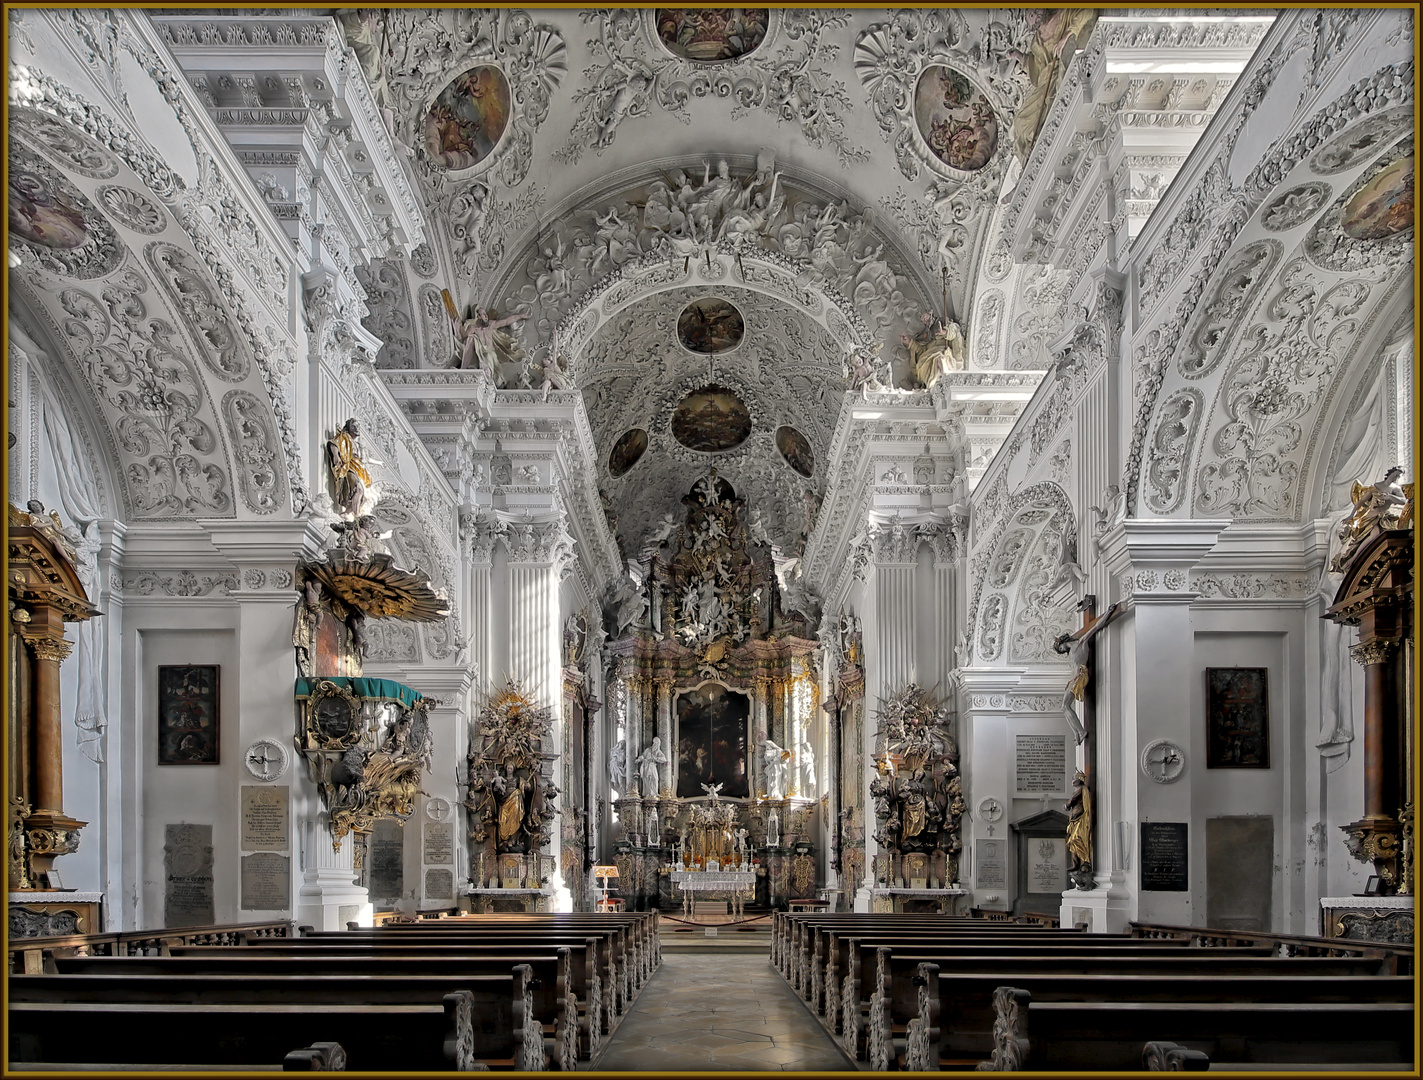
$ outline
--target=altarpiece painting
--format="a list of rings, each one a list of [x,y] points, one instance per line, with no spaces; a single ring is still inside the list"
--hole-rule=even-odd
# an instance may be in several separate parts
[[[697,798],[705,796],[703,785],[721,784],[720,797],[747,798],[750,794],[747,760],[747,738],[750,703],[748,696],[714,683],[705,683],[695,689],[683,692],[676,701],[678,736],[677,797]]]

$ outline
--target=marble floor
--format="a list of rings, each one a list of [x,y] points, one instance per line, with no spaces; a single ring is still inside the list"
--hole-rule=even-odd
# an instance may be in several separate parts
[[[642,1071],[664,1073],[683,1071],[769,1071],[806,1072],[857,1071],[856,1064],[845,1055],[770,964],[768,953],[669,952],[664,946],[663,963],[623,1019],[600,1055],[587,1066],[594,1071]]]

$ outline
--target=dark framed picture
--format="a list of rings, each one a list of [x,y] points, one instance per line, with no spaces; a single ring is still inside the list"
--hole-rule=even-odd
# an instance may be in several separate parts
[[[158,667],[158,764],[219,764],[219,665],[173,665]]]
[[[1207,768],[1269,768],[1268,668],[1206,668]]]
[[[1380,894],[1381,880],[1379,876],[1375,875],[1368,876],[1363,896],[1376,896]]]

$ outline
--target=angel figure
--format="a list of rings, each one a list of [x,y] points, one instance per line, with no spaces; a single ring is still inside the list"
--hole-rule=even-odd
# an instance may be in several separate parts
[[[564,366],[558,349],[557,330],[555,327],[549,349],[549,355],[542,368],[543,380],[542,386],[543,398],[546,402],[551,389],[568,390],[573,388],[571,375]]]

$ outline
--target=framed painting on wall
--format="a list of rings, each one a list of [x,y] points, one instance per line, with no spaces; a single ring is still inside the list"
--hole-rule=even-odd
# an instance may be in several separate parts
[[[1207,768],[1269,768],[1268,668],[1206,668]]]
[[[159,765],[182,764],[219,764],[219,665],[173,665],[158,667],[158,761]]]

